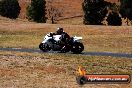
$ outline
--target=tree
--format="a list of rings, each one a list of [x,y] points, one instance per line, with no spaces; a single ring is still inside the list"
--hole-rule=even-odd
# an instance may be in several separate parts
[[[119,13],[120,9],[120,6],[116,4],[118,3],[111,3],[109,6],[109,10],[113,10],[111,11]]]
[[[108,23],[108,25],[117,26],[123,25],[122,24],[122,20],[118,13],[116,12],[110,12],[106,20]]]
[[[87,24],[94,25],[100,25],[103,23],[101,23],[106,15],[108,11],[107,8],[107,7],[110,3],[107,2],[103,0],[84,0],[83,4],[82,5],[84,13],[84,19],[83,23],[87,25]]]
[[[120,6],[120,12],[123,18],[129,18],[127,19],[132,20],[132,0],[120,0],[121,5]],[[128,22],[127,21],[127,23],[128,23]]]
[[[16,19],[17,18],[19,14],[21,9],[17,0],[0,0],[0,15],[6,17],[13,19]]]
[[[46,6],[44,5],[46,5],[46,1],[44,0],[31,0],[31,4],[27,7],[27,18],[30,20],[32,20],[39,23],[44,22],[45,23],[47,18],[46,18],[45,14],[46,16],[46,9],[45,11]]]
[[[121,16],[119,12],[120,7],[118,7],[120,6],[115,3],[112,3],[110,4],[108,10],[109,8],[109,12],[108,12],[106,21],[108,22],[108,25],[118,26],[122,25],[122,21]]]
[[[63,9],[59,8],[59,10],[57,7],[53,6],[54,2],[53,4],[53,0],[48,0],[47,3],[47,16],[50,21],[51,19],[52,24],[56,23],[54,22],[57,21],[58,18],[61,17],[62,17]]]

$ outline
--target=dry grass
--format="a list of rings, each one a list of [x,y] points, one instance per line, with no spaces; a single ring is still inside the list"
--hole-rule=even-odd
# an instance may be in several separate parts
[[[77,0],[79,1],[75,0],[70,1],[72,0],[65,0],[67,1],[63,0],[52,0],[54,7],[55,7],[62,11],[62,18],[65,17],[69,17],[74,16],[78,14],[83,14],[82,11],[83,13],[82,8],[82,4],[83,0]],[[26,18],[26,7],[29,5],[30,1],[31,0],[19,0],[19,2],[21,9],[19,17],[22,18]],[[106,1],[113,2],[111,3],[118,2],[118,0],[117,0],[104,0]],[[49,0],[45,0],[47,1]]]
[[[63,24],[67,24],[78,25],[82,25],[83,23],[83,17],[73,17],[75,18],[70,18],[57,21],[58,24],[61,24],[59,23]]]
[[[105,88],[130,88],[132,87],[132,83],[128,84],[90,84],[82,86],[77,85],[75,78],[77,74],[76,71],[78,66],[81,65],[85,67],[87,71],[88,74],[128,74],[132,75],[132,58],[128,59],[129,58],[124,58],[97,56],[85,56],[81,55],[61,54],[44,54],[30,53],[8,52],[0,51],[0,88],[59,88],[76,88],[80,87],[85,88],[98,88],[96,87]],[[109,52],[128,53],[132,54],[132,27],[130,26],[115,27],[109,26],[96,26],[72,25],[58,24],[54,25],[48,24],[42,24],[30,23],[26,21],[12,20],[7,19],[3,18],[2,21],[0,18],[0,47],[9,47],[34,48],[38,48],[39,43],[42,41],[42,37],[46,34],[50,32],[54,32],[57,27],[64,27],[65,31],[69,33],[70,35],[75,36],[73,35],[82,36],[83,38],[83,42],[85,46],[85,51],[102,52]],[[69,22],[73,24],[76,24],[76,19],[71,20],[66,20],[62,22]],[[80,19],[77,20],[80,21]]]
[[[88,74],[132,74],[132,59],[122,58],[103,57],[93,56],[72,55],[64,54],[34,54],[28,53],[8,52],[2,52],[1,50],[0,55],[0,87],[3,88],[3,87],[8,88],[8,87],[11,88],[11,87],[16,88],[37,88],[63,88],[77,88],[81,86],[77,85],[75,78],[77,74],[77,69],[78,65],[83,65],[86,69]],[[95,88],[99,87],[100,88],[106,88],[104,87],[113,88],[131,88],[132,84],[90,84],[82,86],[82,88],[91,88],[91,87]]]
[[[56,87],[65,88],[74,88],[81,87],[76,83],[75,79],[76,75],[76,70],[79,64],[83,66],[87,69],[87,73],[92,74],[132,74],[132,60],[127,58],[115,58],[111,57],[91,56],[74,55],[68,54],[40,54],[32,53],[34,54],[29,53],[9,52],[0,51],[0,87],[2,88],[4,87],[9,88],[13,87],[14,88],[22,88],[20,87],[29,88],[52,88]],[[132,31],[130,26],[115,27],[103,26],[96,26],[72,25],[58,24],[54,25],[48,24],[37,24],[33,23],[17,22],[16,23],[11,21],[2,21],[0,25],[0,47],[10,47],[33,48],[38,48],[39,43],[42,41],[42,37],[49,32],[54,32],[57,27],[64,27],[65,31],[72,35],[82,36],[84,38],[83,42],[85,46],[85,51],[111,52],[115,52],[132,53]],[[89,88],[93,87],[95,88],[99,87],[104,88],[108,87],[109,88],[113,87],[114,88],[131,88],[132,84],[103,84],[105,85],[97,84],[87,84],[89,85],[85,85],[82,87]]]
[[[44,35],[52,31],[53,32],[55,31],[57,27],[64,27],[65,31],[69,33],[72,36],[76,35],[78,36],[82,36],[83,38],[83,42],[85,46],[85,51],[104,52],[109,52],[128,53],[132,54],[132,33],[131,26],[112,27],[113,26],[93,26],[75,25],[56,24],[55,25],[47,24],[43,24],[27,23],[29,24],[23,23],[9,23],[3,22],[0,26],[0,47],[13,47],[32,48],[38,48],[39,43],[42,41]]]

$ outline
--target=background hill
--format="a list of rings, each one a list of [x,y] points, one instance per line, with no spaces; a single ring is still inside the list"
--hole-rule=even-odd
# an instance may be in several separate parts
[[[68,18],[72,17],[81,16],[83,14],[82,7],[82,1],[84,0],[45,0],[48,1],[53,1],[52,5],[53,3],[53,7],[54,6],[59,9],[63,10],[62,17],[60,18],[66,18],[70,17]],[[26,19],[26,8],[30,2],[32,0],[19,0],[19,3],[21,7],[21,11],[19,17],[20,18],[24,19],[25,17]],[[118,0],[105,0],[113,3],[114,2],[118,2]]]

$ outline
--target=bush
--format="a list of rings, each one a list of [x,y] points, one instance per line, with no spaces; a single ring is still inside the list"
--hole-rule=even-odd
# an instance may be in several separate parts
[[[120,12],[123,18],[127,18],[131,20],[132,20],[132,0],[120,0],[121,4],[120,8]]]
[[[17,0],[0,0],[0,15],[6,17],[13,19],[16,19],[18,16],[20,12],[20,8],[21,9]]]
[[[39,22],[44,22],[45,23],[47,18],[45,17],[46,13],[45,11],[47,10],[45,10],[46,6],[45,8],[46,1],[44,0],[31,0],[31,4],[27,7],[27,17],[29,20],[33,20],[33,21],[37,22],[41,23]]]
[[[120,8],[120,12],[122,16],[122,17],[126,19],[127,17],[127,22],[126,20],[128,26],[129,24],[129,19],[131,22],[132,18],[132,0],[120,0],[121,3]]]
[[[84,13],[84,19],[83,23],[87,25],[87,24],[94,25],[101,25],[103,20],[106,15],[108,11],[107,12],[107,7],[109,4],[110,3],[103,1],[105,0],[84,0],[83,4],[82,5]]]
[[[108,25],[117,26],[118,26],[122,25],[122,21],[121,18],[117,12],[113,12],[109,13],[109,14],[107,19],[106,19],[108,23]]]

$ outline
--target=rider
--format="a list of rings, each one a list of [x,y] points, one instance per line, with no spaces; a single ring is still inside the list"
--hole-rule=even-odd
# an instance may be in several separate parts
[[[57,35],[61,35],[61,41],[65,43],[67,43],[69,41],[70,37],[67,33],[62,30],[64,29],[60,27],[58,28],[57,29],[57,30],[55,34]]]
[[[65,49],[65,47],[70,39],[70,37],[67,33],[63,31],[63,28],[59,27],[58,27],[56,32],[54,33],[49,34],[52,36],[55,35],[61,35],[60,41],[57,43],[61,44],[62,48],[61,50]]]
[[[67,44],[70,39],[70,37],[67,33],[62,30],[64,29],[60,27],[58,28],[57,29],[56,34],[59,35],[61,35],[60,42],[60,43],[62,46],[62,47],[61,51],[65,51],[66,49]]]

